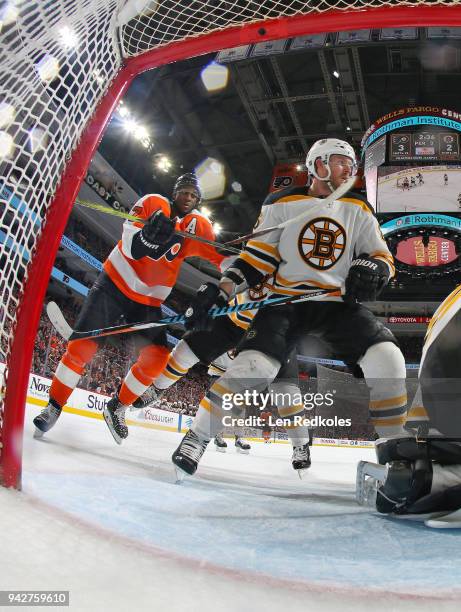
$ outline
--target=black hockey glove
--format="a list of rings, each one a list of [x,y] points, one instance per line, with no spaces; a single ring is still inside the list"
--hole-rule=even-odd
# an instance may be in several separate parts
[[[375,301],[382,290],[388,282],[389,278],[389,269],[386,263],[381,260],[371,257],[366,254],[362,254],[352,261],[348,275],[345,281],[345,294],[343,298],[345,302],[350,303]]]
[[[225,292],[216,285],[210,282],[203,285],[199,288],[195,297],[192,301],[185,313],[185,326],[188,331],[208,331],[211,327],[213,319],[208,313],[209,309],[213,306],[222,307],[226,306],[228,301]]]
[[[161,210],[156,210],[146,222],[140,232],[141,240],[146,246],[162,245],[168,242],[173,236],[175,228],[175,222],[164,215]]]

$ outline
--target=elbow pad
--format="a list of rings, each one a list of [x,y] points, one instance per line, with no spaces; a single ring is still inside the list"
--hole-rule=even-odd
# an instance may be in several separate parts
[[[221,278],[221,282],[229,281],[233,283],[233,288],[232,292],[229,296],[229,299],[232,299],[236,294],[240,293],[245,290],[249,286],[245,278],[239,269],[232,266],[226,270],[224,274]]]
[[[225,276],[228,276],[229,272],[232,271],[237,274],[239,278],[243,278],[246,282],[246,286],[242,290],[256,285],[262,282],[266,278],[266,274],[260,272],[252,266],[243,260],[238,258],[229,268],[225,273]]]

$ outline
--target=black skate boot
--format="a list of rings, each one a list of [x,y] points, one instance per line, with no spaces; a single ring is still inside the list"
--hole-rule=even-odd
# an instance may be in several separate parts
[[[172,461],[178,469],[177,470],[178,481],[182,480],[184,474],[193,475],[196,471],[200,460],[210,440],[200,440],[198,436],[191,430],[189,430],[184,437],[172,456]]]
[[[151,386],[147,388],[145,392],[138,398],[133,402],[132,407],[134,409],[140,409],[149,406],[159,398],[163,390],[156,389],[155,385],[151,385]]]
[[[128,434],[128,429],[125,422],[125,416],[126,406],[121,403],[117,395],[114,395],[105,406],[103,410],[103,417],[116,443],[120,445],[123,439],[127,438]]]
[[[292,465],[293,469],[297,471],[299,476],[301,477],[301,472],[311,466],[311,460],[310,455],[309,444],[307,443],[301,446],[297,446],[293,447],[292,461]]]
[[[36,429],[34,434],[34,438],[40,438],[54,426],[60,415],[63,409],[59,405],[55,400],[50,399],[46,407],[42,410],[40,414],[36,416],[33,420],[33,424],[35,425]]]
[[[238,436],[235,436],[235,445],[237,452],[244,454],[249,454],[251,447],[249,443],[242,439]]]
[[[227,444],[223,437],[221,433],[220,433],[215,436],[214,440],[215,448],[216,446],[216,451],[220,452],[225,453],[227,448]]]

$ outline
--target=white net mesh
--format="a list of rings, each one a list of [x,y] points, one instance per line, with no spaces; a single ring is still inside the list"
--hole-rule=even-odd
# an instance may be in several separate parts
[[[331,11],[331,29],[335,28],[335,11],[363,12],[367,8],[398,6],[435,6],[446,7],[460,5],[460,0],[408,0],[404,2],[380,0],[149,0],[13,0],[0,1],[0,348],[0,362],[6,363],[5,378],[7,385],[12,341],[15,332],[17,313],[27,286],[29,263],[32,259],[49,209],[66,167],[100,101],[109,88],[121,66],[120,47],[124,56],[135,56],[169,43],[236,26],[281,17],[315,14]],[[4,404],[0,394],[0,454],[4,445]],[[82,176],[87,168],[80,168],[78,176]]]
[[[0,362],[7,362],[18,309],[28,273],[28,262],[32,259],[47,211],[68,160],[97,104],[120,66],[120,57],[114,34],[113,18],[117,3],[113,0],[42,0],[38,3],[2,4],[0,51],[0,288],[1,300],[0,323]]]
[[[459,0],[282,0],[133,0],[120,23],[122,31],[122,49],[125,56],[134,56],[168,43],[245,24],[283,17],[321,13],[333,10],[337,11],[362,12],[366,9],[375,8],[405,6],[438,6],[445,7],[459,5]]]

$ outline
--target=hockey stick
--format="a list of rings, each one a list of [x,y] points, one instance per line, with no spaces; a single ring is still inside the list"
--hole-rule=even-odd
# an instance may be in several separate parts
[[[224,244],[225,247],[236,244],[264,235],[273,231],[282,229],[297,222],[303,221],[311,212],[307,211],[276,226],[256,231],[233,240],[229,241]],[[336,200],[340,198],[351,189],[357,177],[352,175],[350,178],[339,186],[339,187],[323,200],[323,204],[327,206]]]
[[[85,200],[76,199],[75,203],[81,206],[127,220],[136,222],[140,222],[144,224],[146,220],[127,213],[110,208],[106,206]],[[226,244],[214,241],[186,232],[175,230],[175,234],[187,238],[218,248],[223,249],[236,254],[240,254],[242,251]]]
[[[146,329],[169,325],[180,324],[184,324],[185,320],[183,315],[177,315],[161,319],[155,322],[127,323],[109,327],[85,331],[76,331],[69,325],[59,307],[56,303],[51,301],[47,305],[46,309],[48,317],[53,326],[64,339],[71,340],[100,337],[125,333],[131,333]],[[318,290],[306,295],[275,298],[269,298],[259,301],[248,302],[229,307],[213,308],[208,313],[214,318],[242,311],[251,310],[256,310],[267,306],[306,301],[317,297],[336,293],[337,289],[333,290]]]

